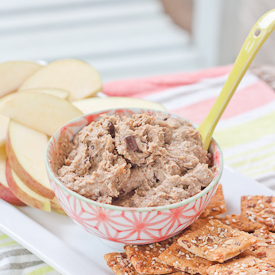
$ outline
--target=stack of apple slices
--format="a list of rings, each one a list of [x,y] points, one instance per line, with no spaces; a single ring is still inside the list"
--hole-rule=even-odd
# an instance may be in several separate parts
[[[116,97],[102,98],[94,97],[102,88],[100,76],[90,65],[82,61],[70,59],[55,61],[46,66],[41,66],[35,63],[22,61],[14,62],[8,62],[0,64],[0,197],[10,203],[19,206],[28,205],[46,211],[54,211],[61,214],[65,214],[58,202],[48,180],[44,159],[45,151],[49,138],[66,123],[84,113],[89,113],[111,108],[134,108],[134,107],[165,110],[162,105],[144,100]]]

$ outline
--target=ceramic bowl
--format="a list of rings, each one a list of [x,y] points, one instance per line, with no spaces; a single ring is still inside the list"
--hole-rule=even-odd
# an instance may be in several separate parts
[[[177,203],[165,206],[138,208],[130,208],[110,205],[99,203],[84,197],[64,186],[60,180],[55,175],[53,166],[54,160],[59,151],[61,137],[66,137],[72,140],[75,135],[85,126],[92,122],[100,119],[100,115],[105,114],[109,115],[130,116],[135,113],[141,113],[148,112],[152,114],[160,111],[134,108],[136,109],[115,109],[102,111],[81,116],[70,122],[64,126],[52,136],[48,144],[46,152],[46,166],[51,186],[60,204],[69,217],[88,232],[100,238],[114,242],[129,244],[143,244],[161,241],[170,237],[178,233],[194,222],[200,215],[208,204],[215,192],[223,169],[223,161],[221,149],[213,138],[210,147],[210,151],[213,155],[213,161],[217,169],[214,180],[203,190],[194,196]],[[172,117],[179,118],[177,115],[169,114]]]

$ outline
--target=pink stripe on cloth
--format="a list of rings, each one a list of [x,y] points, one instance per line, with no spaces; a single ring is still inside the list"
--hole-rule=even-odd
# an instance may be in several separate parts
[[[275,100],[275,95],[273,91],[264,81],[259,81],[243,89],[238,90],[232,98],[232,99],[224,113],[221,119],[227,119],[241,114],[265,105],[266,104],[274,100]],[[210,110],[216,100],[217,96],[209,99],[197,102],[197,103],[181,108],[169,110],[172,113],[174,113],[189,119],[198,124],[202,122]]]
[[[224,66],[201,70],[202,71],[180,73],[168,75],[158,76],[136,79],[123,80],[113,81],[109,83],[104,84],[103,89],[103,93],[109,96],[124,96],[141,98],[145,96],[150,94],[159,92],[167,89],[180,86],[185,85],[193,84],[200,81],[201,79],[221,76],[229,73],[233,65]]]

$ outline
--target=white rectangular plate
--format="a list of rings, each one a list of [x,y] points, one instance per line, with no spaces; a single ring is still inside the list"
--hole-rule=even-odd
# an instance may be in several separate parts
[[[85,274],[95,274],[99,275],[108,274],[113,274],[106,264],[103,257],[106,254],[114,250],[103,244],[99,238],[93,236],[77,225],[68,217],[53,213],[48,213],[29,207],[15,207],[0,199],[0,229],[19,243],[35,254],[59,272],[64,275],[68,274],[72,275]],[[240,214],[240,197],[243,195],[275,195],[274,191],[242,175],[228,167],[225,167],[221,180],[223,186],[226,204],[228,210],[227,214]]]

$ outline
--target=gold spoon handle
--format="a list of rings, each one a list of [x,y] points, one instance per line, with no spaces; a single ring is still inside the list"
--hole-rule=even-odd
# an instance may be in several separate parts
[[[239,54],[229,75],[216,101],[205,119],[202,123],[197,130],[200,132],[204,149],[208,150],[209,145],[212,137],[213,132],[219,120],[232,97],[241,80],[246,72],[257,53],[270,34],[274,31],[275,27],[275,8],[262,16],[256,23],[251,30],[244,43]]]

